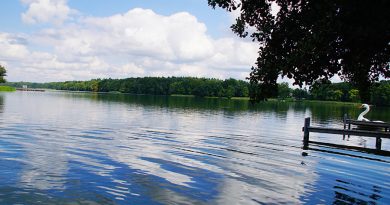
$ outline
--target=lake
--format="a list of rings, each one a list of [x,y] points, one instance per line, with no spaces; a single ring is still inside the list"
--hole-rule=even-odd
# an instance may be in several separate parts
[[[0,94],[0,204],[390,204],[390,157],[351,150],[311,144],[308,150],[302,150],[302,128],[305,117],[312,117],[312,125],[326,127],[341,127],[344,113],[356,118],[361,111],[356,105],[335,103],[269,102],[252,105],[246,101],[188,97],[142,96],[118,94],[75,93],[65,92],[15,92]],[[312,133],[311,140],[371,148],[375,147],[375,139],[352,136],[344,141],[342,136]],[[390,108],[373,107],[367,118],[390,122]],[[390,150],[390,140],[383,139],[382,149]]]

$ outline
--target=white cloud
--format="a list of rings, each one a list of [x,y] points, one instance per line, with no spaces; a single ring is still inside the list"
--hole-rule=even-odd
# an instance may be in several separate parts
[[[181,12],[166,16],[157,14],[151,10],[136,8],[122,14],[118,14],[106,17],[86,17],[80,16],[70,23],[65,20],[69,17],[69,13],[57,18],[64,24],[60,27],[47,27],[33,34],[20,36],[12,34],[0,33],[0,44],[4,49],[0,51],[0,61],[6,62],[8,66],[8,81],[38,81],[88,80],[92,78],[121,78],[143,76],[189,76],[226,78],[233,77],[242,79],[247,76],[257,57],[258,45],[235,37],[230,38],[214,39],[207,34],[207,27],[194,16],[186,12]],[[31,7],[34,3],[41,4],[61,4],[67,8],[65,0],[48,1],[36,0],[21,0],[30,6],[25,14],[29,13]],[[35,23],[47,22],[44,17],[31,17]]]
[[[29,7],[26,12],[22,13],[22,18],[23,22],[30,24],[41,23],[52,23],[58,25],[62,24],[66,20],[69,18],[70,14],[76,11],[71,9],[67,6],[67,0],[22,0],[20,1]]]
[[[140,76],[144,75],[145,72],[144,69],[138,66],[133,63],[128,63],[130,64],[126,64],[119,68],[119,73],[124,73],[128,75],[129,76]]]
[[[211,59],[212,64],[214,67],[235,69],[239,68],[247,70],[255,61],[257,57],[258,48],[257,44],[250,42],[239,41],[235,39],[231,38],[222,38],[224,39],[219,39],[214,42],[216,48],[216,52],[214,54]]]
[[[107,53],[118,52],[124,53],[132,55],[145,56],[166,60],[197,61],[209,57],[213,51],[212,39],[206,35],[206,26],[202,23],[198,22],[196,18],[188,13],[183,12],[174,14],[170,16],[162,16],[157,14],[150,10],[136,8],[122,15],[116,15],[104,18],[87,18],[82,21],[86,28],[76,31],[79,33],[73,36],[79,41],[89,42],[93,44],[95,50],[106,51]]]
[[[0,33],[0,48],[1,46],[0,53],[0,60],[7,60],[11,61],[17,59],[19,59],[25,56],[28,56],[30,53],[26,47],[20,40],[20,39],[24,39],[20,36],[4,33]]]

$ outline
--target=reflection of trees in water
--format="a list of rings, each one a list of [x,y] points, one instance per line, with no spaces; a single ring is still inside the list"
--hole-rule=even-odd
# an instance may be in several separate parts
[[[306,102],[308,103],[304,103],[309,107],[312,112],[312,117],[319,121],[335,120],[339,120],[343,119],[344,114],[348,114],[350,119],[357,119],[358,115],[364,110],[359,108],[359,105],[350,104],[346,104],[334,102],[334,103],[329,102],[325,103],[312,102],[312,103]],[[390,121],[390,107],[378,107],[372,106],[370,112],[365,116],[371,120],[375,120]]]
[[[338,103],[334,103],[326,102],[328,103],[314,102],[302,102],[302,106],[303,106],[310,110],[313,119],[320,122],[337,121],[341,121],[343,118],[344,114],[348,114],[353,120],[357,115],[356,113],[356,109],[353,105],[349,104]]]
[[[227,109],[237,111],[248,110],[249,102],[244,100],[233,100],[213,98],[188,97],[166,96],[142,95],[116,94],[102,94],[80,93],[67,93],[66,96],[69,97],[80,98],[84,98],[98,101],[111,102],[125,103],[146,106],[162,108],[174,108],[196,110],[217,110],[215,109],[223,110]]]
[[[348,103],[330,102],[307,102],[303,101],[299,102],[289,102],[275,101],[261,102],[256,104],[252,104],[246,100],[230,100],[222,98],[206,98],[182,96],[167,96],[145,95],[116,94],[104,93],[74,93],[66,92],[65,94],[61,93],[61,95],[72,98],[83,98],[95,101],[101,102],[124,103],[138,106],[162,109],[170,109],[180,111],[215,112],[223,112],[228,115],[235,115],[249,112],[253,112],[265,114],[271,114],[276,118],[285,120],[289,112],[306,114],[309,110],[314,121],[320,123],[332,123],[337,122],[341,123],[345,113],[352,119],[356,119],[362,110],[359,109],[357,105]],[[375,107],[367,116],[371,119],[387,121],[390,121],[389,108],[385,107]]]
[[[0,93],[0,113],[3,113],[4,99],[4,98]]]
[[[274,113],[275,117],[285,119],[289,110],[292,110],[296,113],[305,113],[309,109],[314,120],[320,122],[341,121],[345,113],[352,119],[357,118],[361,111],[357,106],[353,104],[334,102],[309,102],[305,101],[291,102],[273,101],[261,102],[256,104],[252,104],[246,100],[230,100],[222,98],[208,98],[181,96],[169,96],[147,95],[115,94],[105,93],[79,93],[65,92],[60,94],[70,98],[83,98],[100,102],[111,102],[131,104],[144,107],[161,108],[196,111],[206,112],[223,111],[231,115],[249,112]],[[371,119],[387,121],[390,121],[390,108],[384,107],[374,107],[367,116]]]
[[[246,100],[233,100],[217,98],[184,97],[178,96],[164,96],[142,95],[116,94],[104,94],[82,93],[66,93],[66,96],[72,98],[84,98],[97,101],[106,102],[115,102],[139,105],[145,107],[163,108],[178,109],[196,111],[227,111],[232,113],[249,112],[270,112],[275,113],[279,116],[285,117],[290,107],[291,103],[287,102],[278,102],[272,101],[253,104]]]
[[[371,106],[370,112],[365,115],[365,117],[371,120],[379,120],[387,122],[390,122],[390,108],[388,107],[383,107]],[[362,113],[363,109],[359,109],[357,112],[356,117],[361,111]]]
[[[209,98],[173,96],[138,95],[122,94],[110,94],[106,93],[102,94],[90,93],[69,93],[69,92],[64,95],[70,98],[83,98],[100,102],[111,102],[131,104],[144,107],[163,108],[206,112],[223,111],[231,115],[242,113],[251,112],[272,113],[275,117],[285,119],[289,110],[292,110],[296,113],[305,113],[309,109],[314,120],[321,122],[326,122],[335,120],[340,122],[343,118],[344,114],[348,114],[353,119],[357,117],[360,112],[356,105],[350,104],[330,102],[291,102],[273,101],[261,102],[256,104],[252,104],[246,100],[232,100],[217,98]],[[388,108],[381,108],[383,114],[383,109],[388,110]],[[383,116],[378,119],[383,119]]]

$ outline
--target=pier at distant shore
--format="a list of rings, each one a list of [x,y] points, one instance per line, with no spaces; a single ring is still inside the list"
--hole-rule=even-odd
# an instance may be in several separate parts
[[[16,88],[16,90],[21,91],[30,91],[41,92],[45,92],[45,90],[44,89],[40,89],[26,88]]]

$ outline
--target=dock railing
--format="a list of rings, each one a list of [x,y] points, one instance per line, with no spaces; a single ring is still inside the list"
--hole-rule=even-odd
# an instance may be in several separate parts
[[[376,150],[380,151],[382,148],[382,138],[390,139],[390,123],[369,122],[350,120],[345,115],[344,120],[344,129],[318,127],[314,127],[310,125],[310,117],[306,118],[305,119],[304,127],[302,128],[304,133],[303,140],[304,148],[309,146],[310,139],[310,132],[322,133],[333,134],[341,134],[345,139],[345,135],[361,136],[370,137],[376,137]],[[362,126],[370,128],[379,128],[385,131],[373,131],[369,130],[351,129],[351,125],[355,125]]]

